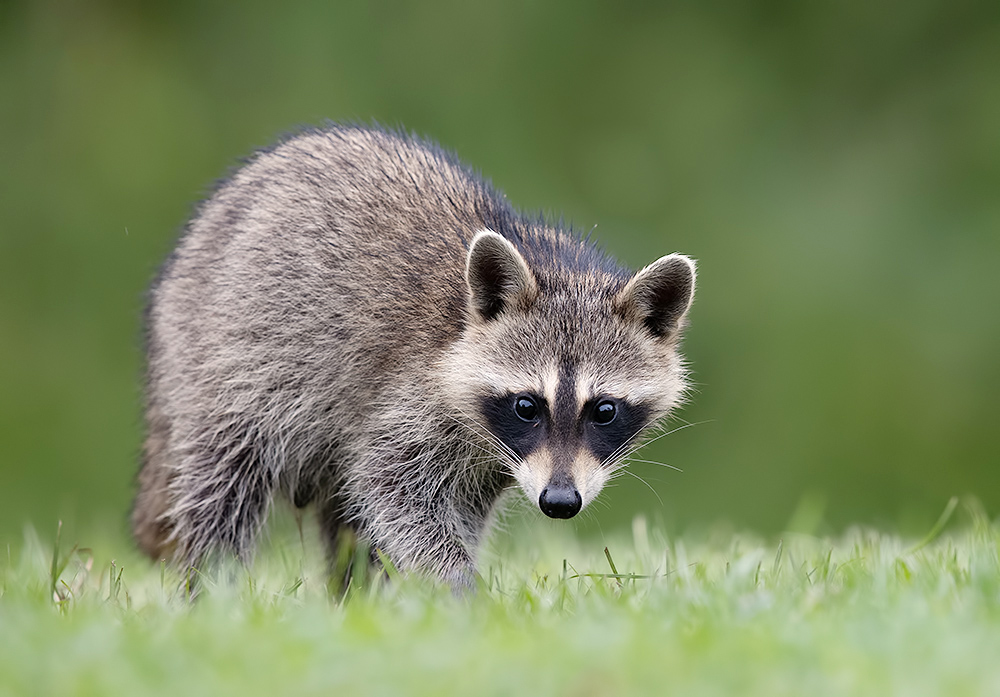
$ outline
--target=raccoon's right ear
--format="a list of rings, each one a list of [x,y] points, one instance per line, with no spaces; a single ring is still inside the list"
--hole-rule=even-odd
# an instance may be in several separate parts
[[[683,326],[684,319],[693,299],[695,286],[696,268],[693,260],[681,254],[672,254],[661,258],[637,272],[616,298],[618,308],[625,316],[643,323],[655,336],[664,337],[672,334]]]
[[[505,311],[516,309],[525,310],[537,296],[538,288],[534,277],[523,258],[511,242],[495,232],[484,230],[476,234],[471,243],[467,258],[466,279],[470,295],[470,305],[475,315],[485,321],[493,320]]]

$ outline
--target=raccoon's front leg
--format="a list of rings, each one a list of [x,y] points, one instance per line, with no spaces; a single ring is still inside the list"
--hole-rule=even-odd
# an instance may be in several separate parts
[[[474,542],[468,539],[469,532],[461,529],[454,518],[442,512],[425,509],[420,511],[414,506],[408,506],[403,510],[397,510],[398,517],[393,520],[381,519],[366,527],[366,533],[375,548],[384,552],[400,571],[428,573],[441,579],[458,591],[468,591],[475,587]]]
[[[481,510],[460,499],[462,487],[451,481],[439,481],[432,484],[420,476],[420,471],[408,473],[384,469],[384,464],[380,476],[363,477],[362,494],[355,498],[354,515],[350,516],[359,534],[387,556],[400,571],[431,573],[461,592],[469,590],[475,586],[474,556],[488,519],[489,510]]]
[[[470,592],[476,586],[476,575],[473,554],[469,549],[456,535],[454,531],[441,526],[431,524],[420,527],[411,527],[409,531],[416,533],[415,540],[416,548],[402,549],[388,538],[384,540],[389,544],[381,545],[374,539],[378,548],[385,549],[390,559],[403,571],[430,574],[442,580],[458,593]]]
[[[387,555],[397,569],[406,572],[421,572],[435,575],[460,593],[470,590],[475,586],[475,574],[472,556],[461,542],[456,540],[452,532],[439,526],[407,524],[397,531],[393,525],[378,525],[378,532],[373,530],[374,526],[357,521],[352,525],[346,525],[334,519],[325,511],[320,511],[320,528],[326,540],[331,560],[335,560],[340,551],[337,546],[343,543],[343,529],[358,527],[357,533],[371,545],[371,560],[374,564],[378,560],[377,550]],[[409,538],[401,543],[401,536],[407,534]]]

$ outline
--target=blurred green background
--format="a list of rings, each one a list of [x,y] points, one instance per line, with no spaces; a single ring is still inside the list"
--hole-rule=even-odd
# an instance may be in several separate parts
[[[140,439],[140,319],[144,290],[197,200],[241,158],[289,129],[330,119],[400,124],[443,143],[490,177],[521,208],[559,212],[636,267],[666,252],[682,251],[700,259],[700,286],[686,346],[699,389],[681,417],[700,424],[658,442],[645,455],[684,469],[682,473],[639,463],[632,469],[653,487],[625,476],[578,528],[591,531],[626,525],[637,511],[679,530],[725,521],[771,533],[820,515],[833,530],[855,522],[916,530],[934,520],[950,494],[974,494],[993,515],[1000,509],[1000,462],[996,447],[1000,399],[1000,3],[992,2],[519,2],[142,2],[0,2],[0,539],[19,534],[26,521],[50,531],[59,517],[76,527],[124,530]]]

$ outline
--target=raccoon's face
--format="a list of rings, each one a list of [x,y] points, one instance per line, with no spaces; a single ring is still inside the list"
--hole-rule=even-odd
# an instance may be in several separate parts
[[[452,400],[505,463],[526,494],[548,517],[571,518],[590,502],[640,441],[643,432],[665,416],[683,396],[685,371],[676,349],[680,331],[694,292],[694,263],[681,255],[664,256],[626,281],[612,276],[546,269],[532,270],[509,240],[487,230],[478,234],[470,246],[467,268],[471,320],[463,338],[452,348],[445,362],[452,389]]]

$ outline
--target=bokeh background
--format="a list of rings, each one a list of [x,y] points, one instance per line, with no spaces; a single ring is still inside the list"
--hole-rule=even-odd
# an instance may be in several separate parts
[[[976,495],[992,515],[1000,509],[1000,307],[1000,4],[993,2],[614,2],[287,2],[0,1],[0,540],[30,523],[48,532],[59,517],[78,529],[124,530],[140,439],[140,317],[145,289],[193,206],[239,159],[293,128],[332,119],[397,123],[438,140],[488,175],[521,208],[562,214],[632,266],[678,250],[700,259],[700,287],[686,344],[699,389],[680,417],[695,424],[651,446],[645,456],[684,469],[683,473],[641,463],[631,470],[650,485],[625,476],[578,528],[583,532],[626,526],[637,512],[682,531],[725,521],[763,531],[867,524],[917,530],[933,521],[951,494]]]

